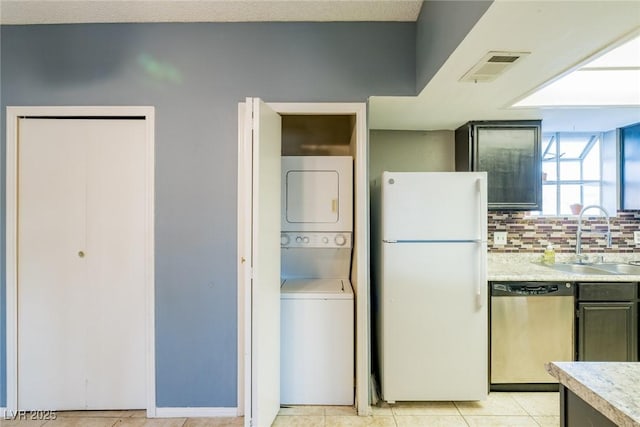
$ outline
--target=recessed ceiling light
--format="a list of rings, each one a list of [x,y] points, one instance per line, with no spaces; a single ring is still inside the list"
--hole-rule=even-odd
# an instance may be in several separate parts
[[[547,107],[570,106],[640,106],[640,35],[633,39],[597,57],[585,64],[580,68],[546,85],[513,105],[515,107]]]

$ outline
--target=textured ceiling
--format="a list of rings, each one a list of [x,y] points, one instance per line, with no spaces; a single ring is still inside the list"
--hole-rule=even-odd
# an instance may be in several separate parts
[[[115,22],[246,22],[279,21],[416,21],[422,4],[422,0],[108,0],[0,0],[0,24],[102,23]]]

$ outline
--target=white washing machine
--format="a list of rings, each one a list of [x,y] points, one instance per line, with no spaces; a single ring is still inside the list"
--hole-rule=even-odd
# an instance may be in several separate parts
[[[316,231],[351,232],[353,223],[353,158],[349,156],[282,156],[282,166],[281,231]]]
[[[351,266],[353,214],[353,158],[346,156],[284,156],[282,162],[281,276],[283,280],[281,288],[281,404],[354,405],[354,296],[349,279]]]
[[[343,405],[354,405],[354,325],[353,321],[354,301],[351,285],[349,279],[288,279],[283,281],[281,291],[281,404]]]

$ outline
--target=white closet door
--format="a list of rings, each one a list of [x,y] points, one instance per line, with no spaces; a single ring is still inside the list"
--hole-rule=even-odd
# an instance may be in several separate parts
[[[146,172],[144,168],[145,144],[145,124],[143,120],[96,120],[86,124],[91,128],[92,138],[88,142],[87,197],[86,259],[89,275],[88,286],[92,291],[87,305],[95,308],[96,315],[88,317],[89,331],[87,342],[91,350],[87,363],[88,378],[94,378],[94,383],[87,383],[87,403],[94,409],[145,408],[145,295],[144,282],[145,202],[144,193]]]
[[[85,146],[63,120],[21,120],[18,153],[18,332],[18,404],[20,410],[45,409],[68,409],[84,407],[86,357],[84,344],[87,334],[86,320],[90,312],[86,303],[89,291],[86,285],[87,276],[85,259],[79,257],[78,252],[85,249],[84,231],[85,227]]]
[[[144,153],[145,127],[144,120],[20,119],[18,206],[18,401],[19,409],[121,409],[145,407],[144,251]]]
[[[252,228],[252,318],[251,417],[245,418],[245,425],[268,426],[272,424],[280,408],[280,247],[281,165],[281,117],[258,98],[249,98],[247,104],[246,130],[248,137],[252,138],[253,161]]]

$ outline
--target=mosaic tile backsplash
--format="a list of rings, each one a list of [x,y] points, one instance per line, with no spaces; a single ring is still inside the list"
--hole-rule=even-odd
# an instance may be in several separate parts
[[[489,252],[499,253],[520,252],[542,253],[549,243],[553,244],[556,252],[575,252],[577,226],[577,216],[552,218],[527,216],[529,212],[490,211],[488,215],[488,244]],[[634,245],[634,231],[640,231],[640,211],[619,211],[616,217],[611,218],[612,248],[606,248],[606,221],[604,217],[593,217],[584,215],[582,228],[582,249],[583,253],[604,252],[640,252],[640,246]],[[504,231],[508,232],[506,245],[493,245],[493,234],[497,231]]]

